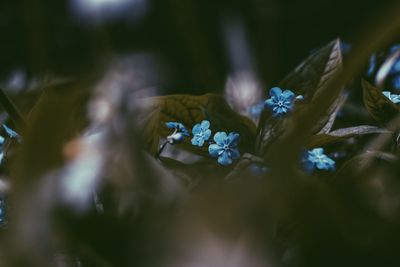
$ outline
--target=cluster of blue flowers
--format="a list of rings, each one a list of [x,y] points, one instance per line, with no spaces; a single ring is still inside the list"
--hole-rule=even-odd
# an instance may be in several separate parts
[[[195,146],[202,147],[207,141],[209,144],[208,151],[211,157],[217,158],[218,163],[225,166],[231,164],[237,159],[241,156],[237,147],[240,139],[239,133],[232,132],[228,134],[225,132],[216,132],[213,138],[213,141],[209,141],[212,134],[209,121],[204,120],[193,126],[191,144]],[[283,90],[278,87],[272,87],[269,93],[270,97],[262,103],[262,108],[259,104],[254,106],[254,111],[261,113],[264,108],[268,108],[274,118],[280,118],[294,110],[295,100],[302,100],[303,96],[299,95],[297,96],[290,90]],[[312,173],[315,169],[332,171],[335,170],[335,161],[323,153],[323,148],[316,148],[306,153],[302,160],[304,168],[307,173]],[[178,122],[167,122],[165,126],[175,131],[167,137],[167,142],[171,144],[181,143],[186,137],[190,137],[190,134],[183,124]],[[395,95],[387,95],[393,101]],[[400,102],[400,96],[396,96],[396,101]]]
[[[206,142],[210,143],[208,150],[209,154],[213,157],[217,158],[218,163],[225,166],[232,164],[234,160],[238,159],[241,156],[237,147],[240,139],[239,133],[232,132],[228,134],[225,132],[216,132],[213,138],[214,142],[213,143],[209,141],[212,133],[210,129],[210,122],[207,120],[203,120],[202,122],[197,124],[193,126],[192,132],[193,136],[191,140],[191,144],[195,146],[202,147]],[[190,136],[189,132],[184,125],[178,122],[167,122],[166,125],[169,129],[173,129],[175,131],[167,137],[167,142],[171,144],[180,143],[186,138]]]

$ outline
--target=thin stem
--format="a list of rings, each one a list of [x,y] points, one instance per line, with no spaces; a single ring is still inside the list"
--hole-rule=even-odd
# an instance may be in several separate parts
[[[166,139],[163,144],[161,144],[158,151],[156,155],[156,157],[158,160],[160,156],[165,147],[168,143],[168,142]]]
[[[15,125],[15,127],[19,129],[19,130],[23,129],[25,125],[25,121],[21,113],[14,104],[4,91],[0,88],[0,103],[1,103],[8,114],[13,121]]]

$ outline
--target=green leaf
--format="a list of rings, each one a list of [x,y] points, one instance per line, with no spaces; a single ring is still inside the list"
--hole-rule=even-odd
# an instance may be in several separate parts
[[[232,132],[233,131],[240,134],[239,149],[241,153],[250,152],[254,149],[255,130],[255,126],[251,120],[234,112],[226,102],[222,96],[213,94],[206,94],[201,96],[181,95],[172,95],[155,97],[145,100],[150,102],[150,104],[144,113],[148,116],[144,120],[144,128],[143,135],[146,142],[146,147],[152,154],[156,154],[158,150],[161,138],[165,138],[173,132],[165,126],[165,123],[170,121],[181,122],[189,131],[196,124],[206,119],[210,121],[213,135],[210,138],[218,131]],[[182,144],[178,144],[179,147],[204,156],[209,155],[206,144],[201,148],[191,145],[190,141],[192,137],[188,137]]]
[[[378,122],[382,124],[386,124],[394,118],[399,114],[400,108],[381,93],[383,92],[377,88],[366,81],[362,79],[363,94],[363,98],[364,104],[367,110],[374,119]]]
[[[349,138],[354,137],[370,134],[383,134],[381,133],[390,134],[394,133],[391,131],[374,126],[366,125],[358,126],[338,129],[327,134],[319,134],[312,137],[308,145],[311,148],[325,146],[331,144],[337,143]]]
[[[328,82],[342,70],[342,57],[340,49],[340,40],[336,39],[326,46],[317,51],[311,55],[286,77],[283,80],[279,85],[282,89],[290,89],[297,95],[304,95],[303,103],[297,103],[294,112],[300,114],[307,105],[312,104],[315,97],[326,90]],[[270,146],[277,138],[281,137],[294,122],[290,116],[279,120],[272,118],[270,111],[266,110],[262,113],[257,133],[257,154],[264,155]],[[330,129],[334,120],[330,114],[337,114],[337,107],[341,102],[340,98],[331,104],[330,108],[326,112],[321,118],[313,130],[313,133],[316,133],[323,129],[323,133]]]

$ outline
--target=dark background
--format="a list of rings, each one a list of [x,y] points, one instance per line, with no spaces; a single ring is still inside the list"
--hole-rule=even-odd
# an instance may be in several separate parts
[[[0,1],[0,77],[5,78],[15,69],[24,69],[29,77],[36,74],[51,73],[62,76],[67,76],[84,73],[89,70],[110,53],[119,54],[152,53],[162,64],[161,72],[168,72],[168,79],[163,81],[162,87],[166,93],[181,92],[198,94],[206,92],[221,92],[228,74],[231,70],[222,31],[222,25],[227,18],[234,18],[242,24],[252,56],[254,70],[258,75],[263,84],[272,85],[278,81],[291,69],[310,53],[312,49],[321,46],[338,36],[351,44],[361,31],[365,31],[379,12],[390,1],[366,0],[274,0],[244,0],[240,1],[210,0],[189,1],[185,0],[137,0],[116,15],[111,16],[109,9],[101,10],[100,20],[93,19],[93,15],[74,13],[69,0],[50,0]]]

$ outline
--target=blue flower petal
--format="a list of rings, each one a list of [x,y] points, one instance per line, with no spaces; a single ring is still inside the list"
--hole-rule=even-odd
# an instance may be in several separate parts
[[[214,136],[214,140],[218,145],[223,146],[224,146],[225,142],[226,137],[227,139],[227,134],[224,132],[217,132]]]
[[[208,140],[211,135],[211,130],[210,129],[206,129],[208,130],[204,131],[204,140]]]
[[[201,122],[201,126],[203,130],[205,130],[209,128],[210,126],[210,122],[208,120],[204,120]]]
[[[271,97],[274,97],[278,98],[279,96],[280,94],[281,96],[282,90],[278,87],[274,87],[272,88],[271,88],[269,93]]]
[[[218,158],[218,163],[220,163],[220,164],[225,166],[228,165],[232,164],[232,160],[229,156],[228,152],[224,151]]]
[[[240,157],[240,151],[239,153],[238,149],[234,148],[235,149],[230,149],[229,152],[230,152],[230,156],[232,159],[236,159]]]
[[[7,134],[9,135],[9,137],[13,138],[20,139],[20,138],[19,134],[10,128],[5,124],[2,125],[2,126]]]
[[[274,99],[270,98],[271,99],[267,99],[264,103],[265,106],[269,108],[271,108],[275,106],[276,105],[276,101],[275,103]]]
[[[228,143],[227,143],[230,147],[237,146],[237,145],[240,140],[240,136],[239,134],[235,132],[231,132],[231,134],[230,132],[227,138],[228,138]]]
[[[292,101],[295,97],[295,95],[292,91],[288,90],[286,90],[282,92],[281,96],[286,100]]]
[[[197,124],[193,127],[192,132],[194,135],[197,134],[201,133],[202,131],[201,125],[199,124]]]
[[[311,151],[313,151],[315,155],[322,155],[324,153],[324,149],[322,148],[316,148]]]
[[[175,122],[166,122],[166,124],[167,128],[172,129],[176,129],[177,127],[177,123]]]
[[[221,151],[223,151],[223,148],[220,146],[216,144],[211,144],[208,148],[209,154],[213,157],[217,157],[219,156]]]

